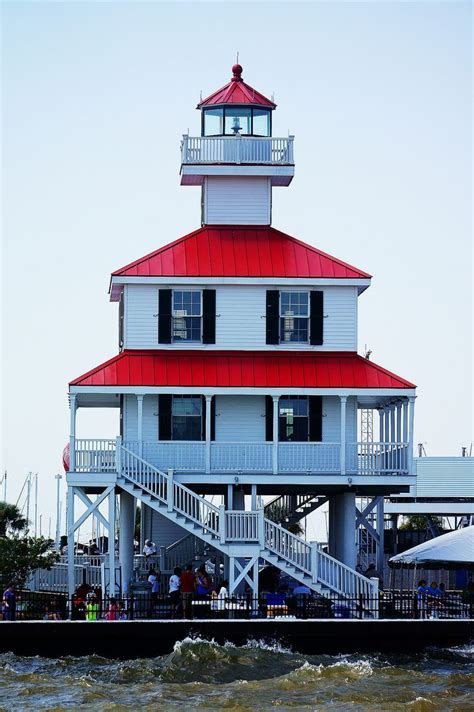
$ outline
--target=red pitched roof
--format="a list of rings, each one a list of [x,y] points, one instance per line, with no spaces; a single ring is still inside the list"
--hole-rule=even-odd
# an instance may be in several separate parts
[[[204,226],[112,273],[112,276],[170,276],[247,277],[322,278],[367,279],[370,275],[270,226]]]
[[[378,388],[413,389],[414,385],[355,353],[317,352],[252,352],[172,350],[150,351],[125,351],[72,381],[70,386],[144,386],[278,388]]]
[[[205,99],[200,101],[197,107],[199,110],[203,107],[219,105],[225,104],[252,105],[268,107],[274,109],[276,104],[254,89],[242,80],[241,75],[243,70],[241,65],[237,64],[232,67],[233,76],[228,84],[213,93]]]

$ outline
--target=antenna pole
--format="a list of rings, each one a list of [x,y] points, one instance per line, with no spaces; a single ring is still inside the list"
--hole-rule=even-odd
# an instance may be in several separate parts
[[[56,537],[55,535],[56,543],[56,547],[59,552],[60,546],[60,537],[61,515],[60,488],[60,482],[62,479],[62,475],[58,473],[54,476],[57,482],[56,493]]]
[[[35,537],[37,537],[38,531],[38,473],[35,473],[34,477],[35,479],[35,500],[34,521],[34,525]],[[41,535],[41,516],[40,518],[40,537]]]

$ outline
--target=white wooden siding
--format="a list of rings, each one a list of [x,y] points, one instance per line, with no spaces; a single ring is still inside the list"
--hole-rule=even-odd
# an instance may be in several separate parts
[[[131,349],[156,348],[158,341],[158,322],[157,318],[158,308],[158,288],[154,285],[125,285],[125,325],[124,348]]]
[[[265,396],[216,396],[216,441],[227,442],[265,442]],[[322,424],[323,442],[340,442],[340,398],[331,396],[324,396],[322,405],[323,419]],[[143,441],[153,442],[158,440],[158,396],[144,396],[143,409]],[[125,440],[135,441],[138,437],[137,424],[137,400],[135,395],[125,395],[124,400],[123,431]],[[346,406],[346,442],[357,442],[357,407],[355,398],[349,397]]]
[[[268,225],[271,221],[271,189],[270,180],[265,177],[207,177],[204,181],[203,191],[204,223],[222,225],[226,224],[253,225],[259,224]]]
[[[357,286],[329,286],[324,288],[324,341],[322,346],[312,346],[303,344],[283,345],[266,345],[266,287],[255,285],[222,285],[216,287],[216,344],[208,345],[193,344],[192,348],[215,349],[302,350],[327,351],[357,351]],[[186,343],[165,345],[158,343],[158,287],[154,285],[127,285],[125,293],[125,348],[134,349],[161,348],[190,348]],[[190,289],[196,285],[189,283]],[[278,289],[279,285],[275,284],[274,288]]]
[[[411,495],[418,497],[443,497],[447,498],[464,497],[474,498],[474,457],[424,457],[415,459],[417,480],[415,486],[411,488]]]
[[[331,396],[324,396],[322,405],[323,419],[322,423],[323,441],[336,443],[340,442],[340,398]],[[357,407],[356,398],[348,397],[346,404],[346,442],[357,442]]]
[[[143,401],[143,441],[154,441],[158,440],[158,396],[152,395],[146,395]],[[123,440],[137,441],[138,437],[137,399],[135,395],[125,395],[124,399],[123,424]]]
[[[216,396],[216,441],[231,442],[260,442],[265,441],[265,396]]]
[[[142,511],[145,539],[150,539],[155,543],[158,548],[164,546],[165,548],[188,534],[189,532],[153,509],[146,505],[142,504]],[[182,562],[184,566],[189,562]]]

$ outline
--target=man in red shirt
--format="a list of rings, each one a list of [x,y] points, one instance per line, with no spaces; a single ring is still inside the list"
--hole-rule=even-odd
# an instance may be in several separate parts
[[[181,590],[183,605],[183,618],[192,618],[192,597],[195,591],[195,576],[193,572],[192,564],[188,564],[185,571],[181,575]]]

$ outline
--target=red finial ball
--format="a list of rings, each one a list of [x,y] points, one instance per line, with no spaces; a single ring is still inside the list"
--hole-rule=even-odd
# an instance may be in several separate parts
[[[232,66],[232,70],[233,74],[232,81],[242,81],[241,75],[243,71],[243,69],[241,65],[240,64],[236,64]]]

